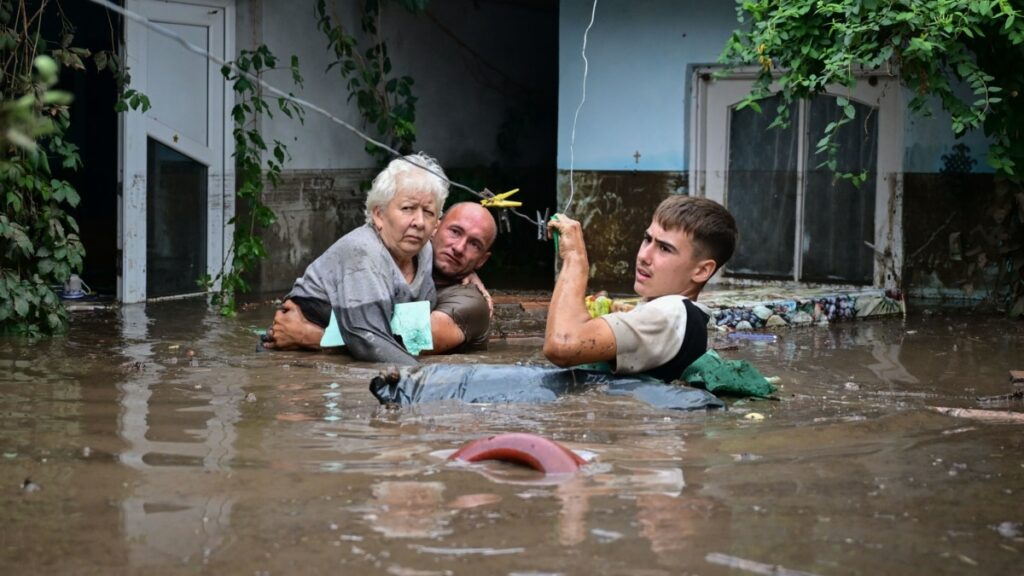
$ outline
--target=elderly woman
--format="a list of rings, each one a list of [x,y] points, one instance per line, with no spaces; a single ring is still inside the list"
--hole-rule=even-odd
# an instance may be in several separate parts
[[[366,201],[366,224],[343,236],[310,265],[296,282],[275,316],[273,327],[267,332],[266,347],[276,349],[295,349],[310,341],[309,334],[322,332],[327,326],[333,310],[348,351],[358,360],[411,364],[417,362],[391,333],[390,324],[395,304],[427,300],[433,306],[436,296],[432,275],[432,251],[429,241],[437,225],[448,191],[448,183],[443,171],[435,160],[422,153],[393,160],[374,180]]]

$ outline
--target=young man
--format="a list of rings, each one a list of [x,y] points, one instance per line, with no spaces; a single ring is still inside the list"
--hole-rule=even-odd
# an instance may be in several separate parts
[[[687,366],[706,352],[708,316],[694,304],[703,286],[728,260],[734,251],[737,235],[735,220],[724,207],[710,200],[685,196],[672,196],[659,204],[645,233],[636,258],[634,289],[644,300],[633,310],[591,318],[584,303],[589,272],[589,264],[579,222],[558,213],[548,226],[559,233],[559,252],[563,262],[550,303],[544,345],[545,356],[556,365],[565,367],[598,362],[610,362],[616,373],[644,373],[667,382],[678,378]]]
[[[489,330],[490,309],[486,298],[473,282],[463,283],[488,260],[497,229],[494,218],[486,208],[471,202],[454,204],[444,215],[432,241],[433,255],[433,280],[437,288],[437,302],[431,314],[431,329],[434,348],[429,353],[434,354],[460,352],[486,347]],[[272,349],[297,349],[318,350],[327,322],[315,323],[305,317],[300,307],[287,298],[275,315],[265,346]]]

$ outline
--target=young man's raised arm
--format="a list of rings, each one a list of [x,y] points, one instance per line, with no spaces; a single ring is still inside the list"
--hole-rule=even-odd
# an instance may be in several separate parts
[[[564,367],[603,361],[614,361],[616,357],[616,342],[614,334],[608,324],[599,318],[591,318],[584,302],[589,273],[589,264],[580,224],[561,213],[549,222],[549,228],[559,232],[559,255],[562,259],[562,268],[557,278],[548,312],[544,346],[544,353],[547,359],[556,365]]]

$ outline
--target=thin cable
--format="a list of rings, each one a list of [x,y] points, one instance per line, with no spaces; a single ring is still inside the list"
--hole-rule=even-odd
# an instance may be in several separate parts
[[[228,66],[237,73],[256,83],[278,97],[309,110],[316,112],[347,129],[363,140],[387,151],[395,157],[430,173],[447,182],[452,186],[469,192],[482,199],[491,197],[484,193],[452,180],[406,157],[398,151],[366,134],[347,122],[335,116],[325,109],[310,102],[283,91],[250,73],[237,67],[234,62],[226,61],[191,43],[175,32],[151,21],[146,17],[105,0],[88,0],[91,2],[121,15],[138,23],[149,29],[174,40],[190,51],[223,67]],[[542,225],[543,223],[513,209],[508,210],[534,225]]]
[[[570,145],[570,195],[564,209],[563,213],[568,214],[574,197],[574,147],[577,123],[580,112],[586,100],[586,86],[589,64],[586,54],[586,48],[588,35],[590,30],[593,25],[596,13],[597,0],[594,0],[592,8],[591,19],[584,33],[581,54],[584,64],[582,88],[582,98],[575,112],[572,127]]]

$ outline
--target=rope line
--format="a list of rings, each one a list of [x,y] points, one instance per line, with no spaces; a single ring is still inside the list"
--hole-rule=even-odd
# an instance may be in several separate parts
[[[584,64],[582,87],[582,95],[581,100],[575,111],[571,133],[570,148],[570,195],[564,209],[563,213],[568,214],[574,197],[574,147],[578,117],[586,99],[586,85],[588,73],[589,62],[586,56],[586,50],[588,34],[594,22],[596,13],[597,0],[594,0],[591,15],[590,21],[584,33],[581,54]]]

